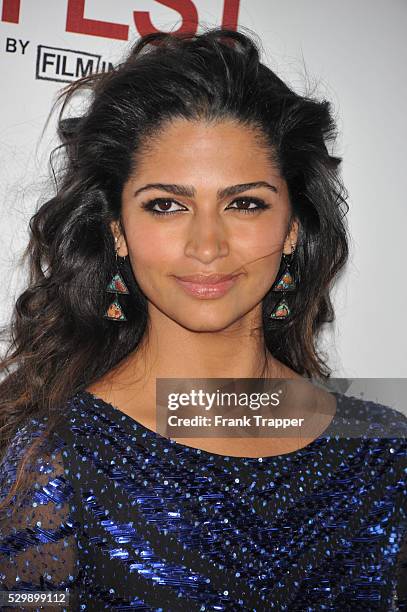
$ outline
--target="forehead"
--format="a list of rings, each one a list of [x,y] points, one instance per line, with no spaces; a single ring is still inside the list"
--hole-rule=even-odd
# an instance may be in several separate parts
[[[245,170],[253,170],[256,166],[261,173],[278,170],[274,161],[274,152],[267,142],[265,136],[259,130],[232,120],[225,120],[214,122],[210,122],[202,120],[187,120],[178,118],[168,122],[154,135],[146,138],[139,151],[136,162],[138,173],[148,173],[159,167],[161,172],[168,168],[182,170],[188,174],[209,171],[213,172],[217,170],[236,172],[241,172]]]

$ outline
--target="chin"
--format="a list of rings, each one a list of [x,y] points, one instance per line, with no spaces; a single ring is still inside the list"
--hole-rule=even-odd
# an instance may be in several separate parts
[[[241,319],[243,315],[238,315],[233,318],[228,314],[223,316],[214,314],[211,316],[195,313],[191,313],[190,317],[181,316],[173,318],[177,323],[189,331],[200,332],[220,332],[227,329]]]

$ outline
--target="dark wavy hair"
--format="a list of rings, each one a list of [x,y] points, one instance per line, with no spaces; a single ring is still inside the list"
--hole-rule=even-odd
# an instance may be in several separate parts
[[[137,171],[137,159],[169,119],[210,120],[230,119],[260,131],[288,187],[294,215],[301,224],[292,270],[299,288],[288,296],[293,315],[287,320],[272,320],[269,316],[276,303],[276,293],[270,291],[264,298],[262,320],[265,344],[274,357],[304,376],[328,378],[331,372],[316,347],[319,328],[334,318],[330,295],[331,284],[348,257],[348,237],[344,219],[347,212],[346,193],[338,173],[341,158],[329,154],[327,144],[335,140],[336,128],[329,102],[297,94],[260,60],[261,46],[254,36],[228,29],[212,28],[198,35],[153,33],[138,39],[124,62],[108,72],[87,76],[66,87],[58,97],[60,146],[50,156],[55,178],[55,196],[40,205],[30,221],[30,239],[25,254],[30,266],[29,284],[16,301],[11,323],[2,333],[10,334],[10,343],[0,367],[5,375],[0,385],[1,439],[5,448],[15,432],[32,418],[47,415],[47,435],[58,418],[63,418],[62,403],[106,373],[137,348],[148,329],[147,302],[132,273],[127,259],[121,270],[132,291],[123,306],[128,320],[116,325],[103,317],[110,298],[105,290],[115,268],[114,245],[110,222],[120,220],[122,187],[132,171]],[[90,93],[89,103],[80,117],[67,117],[69,106],[76,93]],[[24,458],[25,463],[42,439],[40,435]],[[15,490],[24,470],[21,464]]]

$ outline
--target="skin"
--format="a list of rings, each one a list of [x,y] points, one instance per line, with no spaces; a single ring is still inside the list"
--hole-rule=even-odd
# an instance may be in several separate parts
[[[148,301],[150,328],[138,350],[129,356],[113,371],[88,389],[95,394],[102,397],[151,429],[155,430],[155,378],[257,378],[264,367],[265,377],[302,378],[279,362],[265,349],[261,324],[262,300],[276,279],[283,253],[290,254],[297,241],[299,225],[293,215],[286,182],[252,129],[228,120],[217,124],[178,119],[167,125],[140,156],[135,170],[123,187],[121,224],[114,221],[111,226],[119,256],[128,256],[136,279]],[[255,456],[285,452],[306,444],[286,438],[278,445],[276,439],[257,439],[253,450],[253,440],[227,439],[187,438],[185,444],[225,454]],[[202,273],[228,273],[242,271],[238,281],[223,297],[205,300],[187,294],[172,277]],[[137,190],[150,183],[173,184],[194,187],[195,196],[177,195],[156,187],[135,195]],[[264,180],[275,188],[251,187],[238,194],[217,199],[217,191],[228,186],[252,183]],[[165,198],[166,206],[155,204],[154,209],[178,211],[171,215],[156,216],[142,207],[142,203],[155,198]],[[238,208],[256,208],[249,196],[262,199],[270,207],[253,213],[243,213]],[[247,204],[235,202],[242,197]]]

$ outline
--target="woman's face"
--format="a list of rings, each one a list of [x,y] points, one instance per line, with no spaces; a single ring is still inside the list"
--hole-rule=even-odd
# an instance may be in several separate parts
[[[119,256],[128,255],[137,282],[148,300],[150,316],[164,316],[192,331],[217,331],[240,326],[242,322],[259,324],[261,320],[261,302],[275,280],[283,251],[288,254],[296,242],[298,225],[295,221],[288,235],[291,209],[286,182],[281,177],[276,166],[271,163],[252,130],[227,120],[216,125],[177,119],[167,126],[141,157],[134,175],[125,183],[122,195],[122,222],[124,233],[119,239]],[[235,275],[231,280],[215,285],[181,281],[180,276]],[[116,236],[120,236],[117,224],[113,222],[112,229]]]

